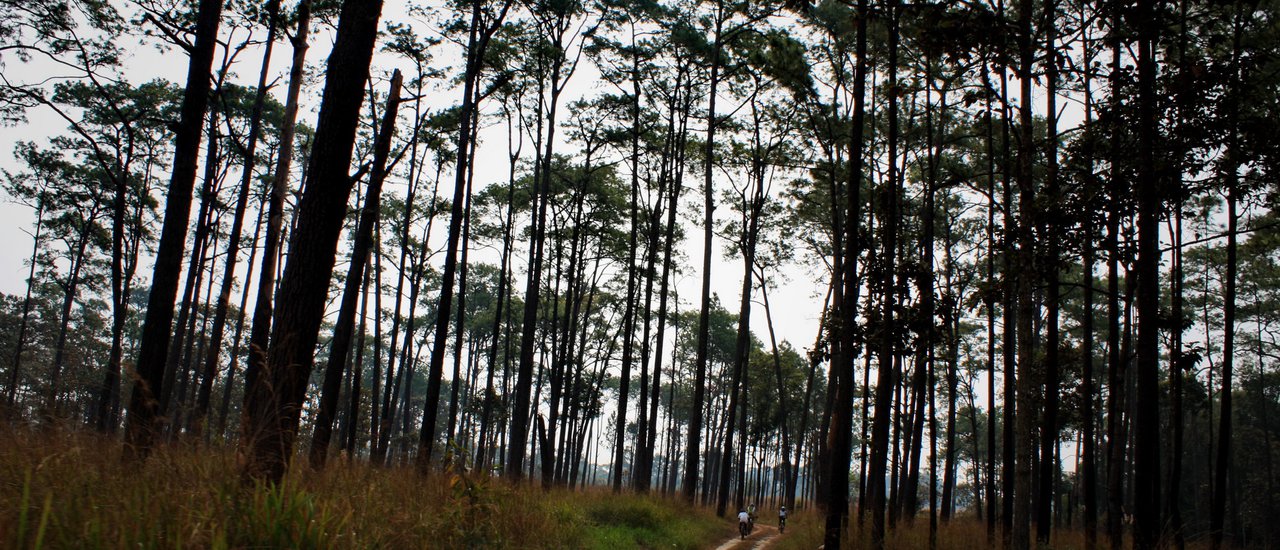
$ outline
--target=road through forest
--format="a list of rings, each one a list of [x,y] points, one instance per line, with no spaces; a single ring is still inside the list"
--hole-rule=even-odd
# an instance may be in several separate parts
[[[776,527],[757,523],[753,532],[745,539],[741,539],[736,535],[716,547],[715,550],[756,550],[768,548],[772,542],[778,535]]]

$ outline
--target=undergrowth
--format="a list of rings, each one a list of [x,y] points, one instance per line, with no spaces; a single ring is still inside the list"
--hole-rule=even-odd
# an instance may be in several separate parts
[[[511,548],[546,549],[706,548],[729,536],[729,524],[707,511],[670,500],[596,490],[542,490],[460,472],[446,472],[424,477],[409,469],[379,468],[335,458],[323,472],[295,465],[281,485],[242,485],[231,449],[178,444],[161,447],[143,464],[123,462],[118,441],[80,432],[0,427],[0,547],[17,549],[206,548],[426,548],[430,549]]]
[[[994,545],[988,544],[986,524],[982,519],[967,515],[961,515],[948,522],[939,523],[935,545],[938,550],[984,550],[1001,547],[1000,528],[997,524]],[[768,546],[768,550],[812,550],[822,546],[825,522],[825,516],[811,509],[793,513],[789,517],[785,534]],[[909,523],[899,520],[899,524],[887,534],[885,545],[886,550],[929,549],[929,519],[927,510],[919,513],[914,521]],[[1084,532],[1080,529],[1058,527],[1053,530],[1051,544],[1044,548],[1059,550],[1079,550],[1085,548]],[[852,524],[841,540],[848,542],[843,547],[857,549],[870,548],[869,533],[870,528],[869,521],[860,531],[856,523],[856,517],[850,517]],[[1186,548],[1196,550],[1206,550],[1210,547],[1205,540],[1187,541]],[[1097,547],[1109,546],[1104,533],[1099,532]],[[1125,548],[1129,548],[1130,541],[1126,535]]]

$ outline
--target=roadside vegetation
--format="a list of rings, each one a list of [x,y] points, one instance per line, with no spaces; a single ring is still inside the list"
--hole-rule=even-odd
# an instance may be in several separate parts
[[[448,471],[423,477],[410,468],[380,468],[341,459],[322,471],[311,470],[300,460],[279,486],[241,484],[234,453],[225,449],[178,445],[161,446],[146,463],[130,464],[96,435],[55,430],[40,432],[6,426],[0,429],[0,547],[13,549],[52,548],[571,548],[595,549],[658,548],[694,549],[711,547],[730,536],[731,526],[707,509],[691,508],[676,500],[630,494],[613,495],[608,489],[577,491],[558,489],[545,492],[532,485],[519,486],[467,472]]]

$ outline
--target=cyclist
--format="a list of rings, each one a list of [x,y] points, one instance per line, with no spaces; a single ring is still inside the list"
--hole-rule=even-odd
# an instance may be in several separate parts
[[[746,510],[740,508],[738,515],[739,530],[741,539],[744,539],[751,530],[750,517]]]
[[[785,528],[787,516],[788,513],[786,509],[785,505],[781,505],[778,512],[778,517],[779,533],[785,532]]]

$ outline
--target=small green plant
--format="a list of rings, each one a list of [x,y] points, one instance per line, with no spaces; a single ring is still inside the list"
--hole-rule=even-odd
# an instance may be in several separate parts
[[[32,478],[31,471],[27,470],[24,474],[23,487],[18,509],[19,513],[15,547],[20,549],[27,548],[28,517],[30,509]],[[52,509],[53,493],[46,493],[41,510],[35,537],[30,547],[35,550],[41,550],[44,546],[44,540],[49,522]]]
[[[496,506],[492,500],[487,480],[473,479],[464,472],[458,471],[449,474],[450,501],[448,510],[445,515],[446,529],[454,537],[454,542],[462,548],[479,548],[500,547],[501,536],[493,523]]]
[[[226,533],[218,533],[213,540],[236,547],[315,548],[329,548],[337,546],[336,535],[342,532],[341,522],[332,517],[325,506],[319,504],[313,495],[297,489],[287,481],[279,484],[257,484],[250,491],[250,499],[233,507],[235,513]]]

